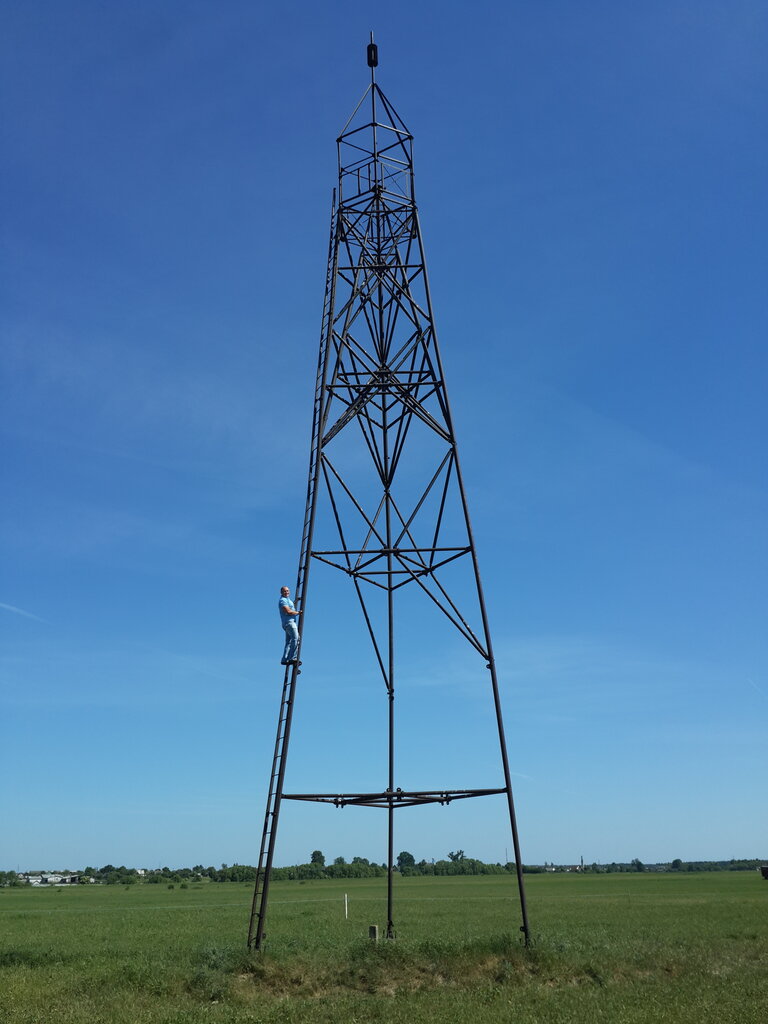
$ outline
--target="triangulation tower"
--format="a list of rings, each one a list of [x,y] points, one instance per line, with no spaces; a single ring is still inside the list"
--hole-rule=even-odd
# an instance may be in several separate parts
[[[503,794],[510,822],[525,941],[529,939],[521,860],[495,662],[466,497],[435,328],[414,191],[412,136],[374,79],[378,51],[372,40],[367,51],[371,82],[338,140],[339,180],[332,211],[329,256],[314,403],[306,505],[295,597],[302,637],[308,611],[310,568],[318,561],[335,568],[349,580],[348,605],[359,602],[362,626],[370,636],[372,665],[386,696],[388,749],[386,783],[378,792],[285,793],[284,780],[299,666],[286,667],[248,939],[251,948],[263,948],[270,876],[282,800],[287,799],[382,808],[388,819],[387,937],[393,938],[394,814],[407,807]],[[438,614],[476,657],[479,683],[493,703],[502,771],[495,785],[481,789],[399,789],[395,769],[396,638],[411,626],[419,600],[431,614]],[[396,616],[402,602],[408,614]]]

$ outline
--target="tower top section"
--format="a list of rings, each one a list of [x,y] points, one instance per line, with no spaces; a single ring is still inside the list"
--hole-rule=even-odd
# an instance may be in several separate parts
[[[357,202],[363,196],[375,193],[386,202],[387,195],[399,201],[413,201],[412,135],[375,80],[375,69],[378,65],[378,49],[372,37],[367,47],[367,63],[371,70],[371,81],[337,139],[339,167],[339,201],[342,206],[351,201]]]

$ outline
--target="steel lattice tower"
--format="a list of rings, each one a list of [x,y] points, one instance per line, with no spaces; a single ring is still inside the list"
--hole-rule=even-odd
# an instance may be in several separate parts
[[[383,808],[388,817],[387,937],[393,938],[394,811],[406,807],[504,793],[511,827],[525,942],[529,934],[519,843],[495,662],[474,542],[435,330],[414,190],[412,136],[376,82],[377,49],[372,39],[367,51],[372,80],[338,140],[339,181],[332,208],[329,254],[314,403],[307,495],[295,598],[302,615],[299,620],[299,658],[307,608],[310,567],[318,560],[345,573],[356,594],[388,700],[388,769],[386,790],[379,792],[285,794],[285,771],[300,661],[285,668],[278,724],[248,938],[250,948],[262,948],[279,813],[283,799]],[[475,653],[490,684],[503,772],[503,786],[481,789],[404,790],[395,786],[395,606],[408,590],[444,616]],[[466,563],[470,585],[457,593],[451,571],[459,563]],[[318,530],[318,507],[323,506],[326,524]],[[415,468],[407,463],[411,448],[418,450]],[[335,540],[315,537],[331,527]]]

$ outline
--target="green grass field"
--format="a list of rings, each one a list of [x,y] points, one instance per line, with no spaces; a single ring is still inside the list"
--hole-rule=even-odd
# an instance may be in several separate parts
[[[763,1024],[768,1018],[768,884],[752,871],[690,874],[533,875],[526,878],[534,945],[527,951],[521,946],[515,881],[508,876],[397,879],[396,892],[397,941],[373,945],[366,939],[368,925],[385,921],[385,880],[273,884],[266,953],[249,957],[243,949],[252,892],[250,885],[198,883],[185,890],[158,885],[88,886],[54,889],[0,889],[0,1021],[4,1024],[61,1024],[196,1022],[409,1022],[520,1022],[524,1024],[658,1022],[681,1024]],[[349,893],[349,921],[344,919],[343,893]]]

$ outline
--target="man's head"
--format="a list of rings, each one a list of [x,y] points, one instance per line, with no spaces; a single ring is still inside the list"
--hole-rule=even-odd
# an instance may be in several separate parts
[[[282,586],[281,589],[281,596],[285,597],[289,596],[290,592],[290,588],[286,586]]]

